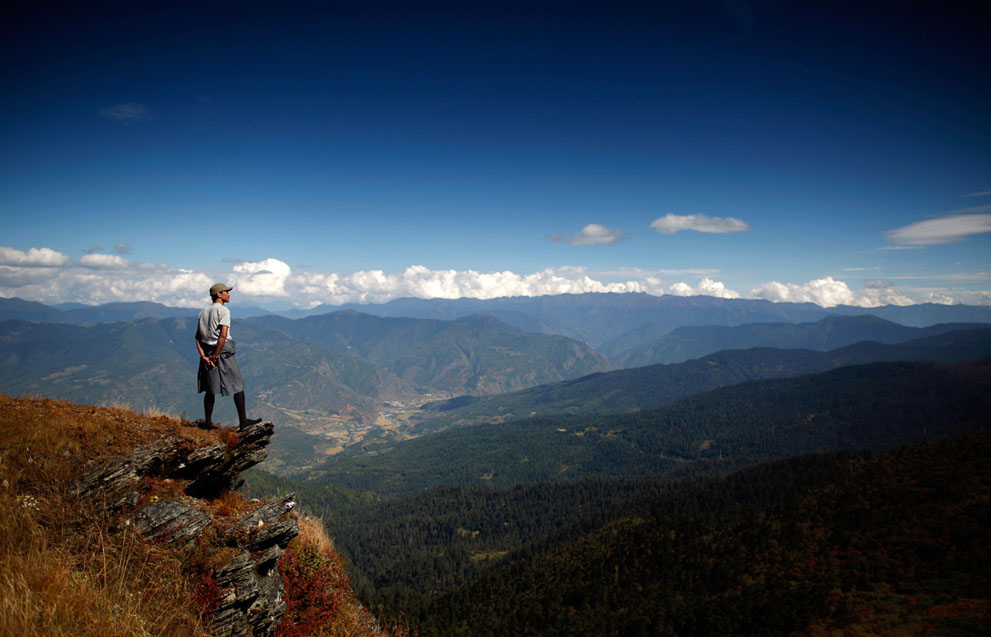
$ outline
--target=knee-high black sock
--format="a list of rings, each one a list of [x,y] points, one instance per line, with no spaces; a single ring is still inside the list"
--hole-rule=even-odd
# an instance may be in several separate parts
[[[214,407],[215,401],[215,395],[208,392],[204,396],[204,402],[205,424],[210,425],[212,422],[212,415]]]
[[[246,408],[246,401],[244,392],[242,391],[235,394],[233,397],[240,423],[244,423],[247,421]]]

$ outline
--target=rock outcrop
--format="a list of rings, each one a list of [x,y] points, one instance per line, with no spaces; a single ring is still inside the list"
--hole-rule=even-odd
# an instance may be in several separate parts
[[[200,575],[202,594],[212,614],[212,633],[218,636],[273,634],[285,611],[284,586],[276,566],[288,542],[298,534],[293,494],[269,503],[253,503],[245,510],[233,511],[229,505],[214,503],[215,498],[240,486],[240,472],[264,460],[274,428],[272,423],[260,423],[221,436],[223,440],[200,447],[178,434],[165,436],[135,449],[126,457],[91,470],[78,481],[75,491],[80,495],[102,493],[126,525],[132,525],[143,537],[189,552]]]

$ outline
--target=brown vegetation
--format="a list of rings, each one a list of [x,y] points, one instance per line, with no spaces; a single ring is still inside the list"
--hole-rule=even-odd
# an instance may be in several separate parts
[[[78,498],[71,494],[72,479],[88,465],[104,461],[161,432],[178,430],[182,423],[165,417],[144,417],[123,410],[94,408],[47,400],[21,400],[0,396],[0,634],[89,635],[111,636],[140,635],[204,635],[193,601],[195,590],[187,580],[181,554],[151,545],[128,527],[116,528],[114,519],[103,502]],[[210,434],[186,427],[192,439],[199,440]]]
[[[91,407],[41,399],[16,399],[0,395],[0,635],[96,636],[165,635],[185,636],[208,635],[207,621],[221,594],[207,561],[221,554],[214,549],[182,549],[142,538],[125,517],[116,512],[98,495],[77,496],[74,488],[80,476],[126,454],[136,447],[166,435],[178,436],[191,446],[204,447],[221,441],[229,446],[237,445],[236,433],[199,430],[186,421],[164,416],[143,416],[123,409]],[[297,611],[310,612],[307,625],[282,632],[289,635],[377,636],[387,634],[355,599],[333,545],[317,522],[303,521],[301,536],[290,544],[297,568],[286,593],[306,591],[307,610],[296,595]],[[259,506],[237,493],[225,492],[198,505],[220,520],[237,518]],[[141,500],[185,499],[183,481],[145,476],[140,485]]]

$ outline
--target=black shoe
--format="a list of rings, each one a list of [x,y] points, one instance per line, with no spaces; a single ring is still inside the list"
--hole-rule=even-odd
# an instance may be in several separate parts
[[[211,430],[222,429],[221,425],[217,423],[207,422],[202,419],[196,420],[196,425],[202,429]]]
[[[262,418],[255,418],[253,419],[247,419],[239,423],[239,428],[243,429],[249,426],[257,424],[262,422]]]

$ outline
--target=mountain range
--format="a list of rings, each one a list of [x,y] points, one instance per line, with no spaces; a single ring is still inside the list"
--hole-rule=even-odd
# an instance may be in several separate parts
[[[826,372],[783,379],[752,381],[697,394],[662,408],[615,415],[588,414],[539,417],[450,429],[430,436],[346,451],[310,472],[309,477],[337,485],[391,495],[407,494],[448,483],[473,483],[506,486],[519,483],[595,477],[672,476],[726,470],[806,453],[846,449],[883,448],[929,438],[961,435],[986,428],[991,401],[991,358],[945,365],[929,362],[892,362],[847,366]]]
[[[968,325],[960,325],[951,330],[949,326],[936,326],[930,329],[902,328],[904,335],[937,332],[935,335],[895,344],[865,341],[827,351],[762,347],[724,350],[681,363],[654,365],[595,374],[573,380],[553,383],[507,394],[488,396],[462,396],[425,405],[423,413],[417,417],[417,431],[432,431],[452,425],[466,425],[556,414],[616,413],[656,408],[697,393],[752,380],[780,378],[825,371],[841,366],[882,361],[926,360],[952,362],[991,356],[991,326],[967,330]]]
[[[868,635],[903,625],[910,634],[986,635],[987,576],[980,564],[986,562],[988,411],[991,406],[991,359],[958,363],[892,362],[856,365],[794,378],[748,382],[696,395],[660,409],[610,416],[591,414],[538,418],[464,428],[340,455],[299,482],[249,476],[249,483],[298,491],[324,518],[339,547],[350,556],[364,600],[418,623],[421,634],[720,634],[823,634],[822,626]],[[904,448],[911,443],[946,439],[950,441]]]
[[[238,358],[252,405],[257,407],[260,415],[289,424],[312,418],[340,417],[359,423],[373,423],[386,402],[414,400],[423,393],[498,393],[614,368],[609,361],[580,343],[563,337],[524,333],[489,317],[469,317],[455,321],[388,319],[348,312],[294,321],[274,316],[236,320],[231,333],[239,349]],[[0,391],[15,394],[39,394],[81,402],[128,405],[137,409],[154,408],[193,415],[201,412],[200,399],[195,392],[196,353],[193,344],[196,316],[185,318],[145,319],[83,326],[18,320],[0,322]],[[217,418],[231,418],[225,410]]]
[[[253,412],[277,421],[272,451],[282,475],[245,475],[256,488],[296,490],[301,506],[320,515],[350,560],[363,603],[383,610],[386,620],[410,619],[421,634],[817,634],[905,629],[906,634],[987,634],[988,578],[979,564],[987,562],[987,417],[991,400],[991,311],[980,307],[922,306],[865,310],[732,300],[631,295],[568,295],[533,299],[410,301],[302,316],[254,316],[235,304],[233,330]],[[139,303],[56,307],[0,298],[0,354],[0,391],[199,413],[192,339],[196,311]],[[316,449],[321,439],[293,426],[323,419],[372,434],[326,458]],[[402,436],[375,422],[392,405],[403,414]],[[421,416],[404,411],[431,395],[458,397],[426,404]],[[675,362],[619,369],[658,357]],[[905,444],[969,437],[905,449]]]
[[[851,316],[868,314],[904,325],[917,327],[956,322],[991,323],[991,307],[929,304],[867,308],[848,306],[823,307],[810,303],[780,303],[751,299],[726,299],[704,296],[655,296],[643,293],[587,293],[526,297],[508,297],[492,299],[400,299],[382,304],[347,305],[338,307],[317,306],[308,312],[321,314],[330,310],[353,309],[380,316],[451,319],[473,314],[488,314],[526,331],[561,334],[587,343],[597,349],[633,330],[649,329],[649,336],[638,342],[628,341],[626,348],[657,338],[680,326],[693,325],[719,325],[728,326],[759,322],[781,322],[796,323],[817,321],[828,316]]]
[[[387,369],[412,385],[428,392],[440,390],[457,394],[484,394],[499,393],[616,368],[607,359],[579,342],[559,336],[523,332],[492,317],[475,315],[448,321],[432,319],[384,318],[351,311],[342,311],[294,320],[272,316],[247,319],[246,323],[280,331],[296,339],[334,351],[355,355]]]
[[[273,314],[295,319],[345,310],[351,310],[382,317],[452,320],[476,314],[492,316],[522,331],[561,335],[584,342],[610,355],[656,339],[678,327],[706,325],[732,326],[758,322],[798,323],[818,321],[829,316],[871,315],[907,326],[922,327],[943,323],[991,323],[991,307],[978,306],[926,304],[869,308],[842,306],[826,308],[810,303],[779,303],[750,299],[724,299],[702,296],[656,296],[640,293],[589,293],[488,299],[400,299],[382,304],[320,305],[307,310],[272,311],[234,304],[231,311],[240,318]],[[0,320],[15,319],[86,324],[103,321],[195,315],[197,309],[174,308],[152,303],[115,303],[98,306],[65,306],[65,311],[38,303],[13,298],[0,300]]]
[[[693,359],[724,349],[743,349],[753,347],[774,347],[784,349],[807,349],[825,351],[863,341],[873,341],[881,343],[897,343],[956,330],[986,327],[986,323],[946,323],[923,327],[913,327],[886,320],[873,315],[831,316],[815,322],[797,323],[752,323],[734,326],[704,325],[678,327],[658,338],[624,349],[624,342],[635,342],[649,330],[642,330],[600,347],[601,351],[621,367],[629,368],[662,363],[675,363]]]
[[[196,416],[202,411],[202,397],[196,393],[197,356],[193,344],[195,318],[174,318],[98,324],[85,326],[18,321],[0,321],[0,387],[4,393],[19,395],[35,394],[94,404],[119,404],[141,409],[154,409]],[[352,356],[342,355],[291,339],[278,332],[253,329],[250,325],[238,325],[235,334],[241,352],[238,356],[251,400],[252,411],[269,418],[277,415],[285,422],[294,422],[293,413],[310,412],[311,416],[356,412],[372,419],[384,400],[410,399],[418,393],[387,371]],[[231,420],[229,400],[218,404],[218,418]]]

